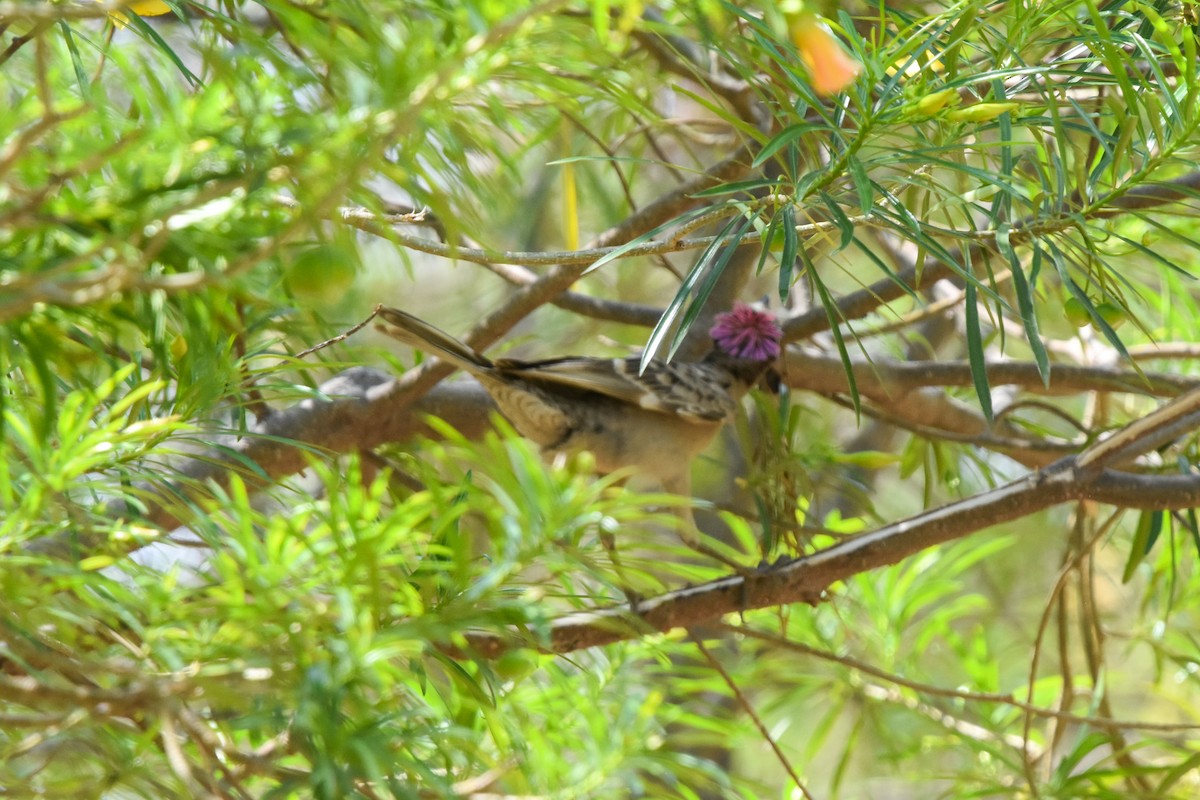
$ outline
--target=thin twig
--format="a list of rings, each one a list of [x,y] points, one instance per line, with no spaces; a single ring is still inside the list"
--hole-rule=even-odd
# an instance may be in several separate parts
[[[1076,724],[1109,725],[1113,723],[1113,719],[1074,714],[1044,707],[1016,699],[1012,694],[977,692],[949,688],[912,680],[888,671],[865,661],[787,639],[776,634],[743,625],[717,621],[716,625],[734,635],[757,639],[794,652],[831,662],[922,694],[969,702],[994,703],[1013,707],[1036,717],[1059,719]],[[1164,732],[1186,732],[1200,730],[1200,724],[1178,724],[1141,721],[1119,721],[1119,726],[1131,730],[1148,730]]]
[[[536,267],[589,265],[621,248],[626,248],[618,258],[625,259],[704,249],[721,237],[716,236],[682,237],[676,233],[664,240],[648,242],[630,247],[620,243],[566,251],[510,251],[463,247],[407,234],[380,226],[398,224],[412,224],[406,220],[396,223],[387,215],[379,215],[362,208],[347,208],[339,211],[340,219],[358,229],[387,238],[407,248],[448,259],[482,264],[497,263]],[[724,207],[682,226],[681,230],[692,230],[714,220],[741,213],[738,209]],[[806,237],[837,229],[837,222],[828,221],[799,224],[795,228],[799,236]],[[738,241],[741,246],[761,243],[763,232],[748,232]],[[872,215],[861,215],[849,218],[851,223],[857,225],[875,224]]]
[[[796,787],[807,800],[813,800],[813,798],[791,764],[754,709],[749,700],[718,659],[712,655],[699,636],[690,631],[688,636],[713,669],[720,675],[739,705],[755,725],[762,739],[767,742],[781,765],[790,777]]]
[[[347,339],[355,334],[369,324],[378,314],[383,307],[383,304],[377,304],[369,316],[342,333],[330,339],[323,341],[296,354],[294,358],[298,360],[328,347],[339,343]]]

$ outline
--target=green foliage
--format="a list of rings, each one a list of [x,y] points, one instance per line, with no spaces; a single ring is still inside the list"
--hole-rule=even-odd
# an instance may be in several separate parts
[[[36,709],[46,722],[28,738],[15,729],[0,740],[5,753],[4,783],[32,781],[50,794],[80,793],[102,774],[136,794],[183,794],[196,784],[171,758],[213,773],[200,783],[339,798],[367,780],[396,796],[411,796],[417,786],[449,794],[460,777],[494,772],[516,791],[536,793],[579,784],[584,795],[629,792],[663,769],[704,782],[723,779],[658,751],[670,713],[661,713],[662,691],[642,683],[627,665],[661,649],[652,644],[612,648],[569,661],[515,654],[530,674],[512,675],[512,660],[457,660],[448,648],[464,644],[466,634],[522,627],[535,642],[550,613],[583,605],[602,595],[612,567],[596,556],[598,531],[645,521],[644,499],[568,473],[547,471],[522,442],[491,437],[477,446],[460,441],[431,446],[445,482],[397,496],[384,472],[367,482],[357,463],[312,466],[328,493],[325,498],[291,497],[287,513],[256,511],[241,481],[212,503],[193,530],[213,548],[200,574],[180,566],[166,571],[92,556],[71,567],[56,559],[7,557],[4,570],[7,655],[31,674],[33,683],[6,686],[9,706]],[[52,483],[100,465],[81,448],[46,466],[42,476]],[[10,510],[8,529],[20,531],[41,510],[30,502]],[[167,742],[182,734],[193,740],[176,756]],[[147,441],[152,430],[124,431],[124,442]],[[63,681],[71,675],[88,677],[73,693]],[[129,531],[113,527],[112,543],[126,542]]]

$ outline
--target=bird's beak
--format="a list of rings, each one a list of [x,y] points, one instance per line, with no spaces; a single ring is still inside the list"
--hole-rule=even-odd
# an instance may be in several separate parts
[[[783,382],[782,374],[776,366],[772,364],[764,373],[759,382],[760,385],[774,394],[779,394]]]

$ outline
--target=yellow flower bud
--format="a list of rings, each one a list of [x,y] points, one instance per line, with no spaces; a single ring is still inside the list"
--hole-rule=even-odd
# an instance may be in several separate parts
[[[157,16],[172,13],[171,7],[161,0],[131,0],[124,4],[125,8],[140,16]],[[129,23],[129,17],[121,11],[113,11],[109,15],[121,28]]]
[[[169,346],[169,351],[173,360],[177,363],[181,361],[187,354],[189,347],[187,339],[183,335],[176,334],[172,339]]]
[[[128,8],[136,13],[140,16],[156,16],[171,13],[172,9],[162,0],[135,0],[132,2],[128,3]]]
[[[917,112],[926,116],[932,116],[948,106],[958,102],[960,97],[957,89],[947,89],[923,96],[917,100],[915,107]]]
[[[947,112],[946,119],[951,121],[982,122],[994,119],[1005,113],[1019,109],[1021,103],[1013,102],[1001,102],[999,103],[980,103]]]

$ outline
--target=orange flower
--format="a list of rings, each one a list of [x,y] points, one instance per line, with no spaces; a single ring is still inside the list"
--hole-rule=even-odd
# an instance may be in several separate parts
[[[803,12],[789,19],[790,35],[810,75],[812,87],[820,95],[826,96],[841,92],[850,85],[861,71],[861,64],[846,54],[830,30],[813,13]]]

